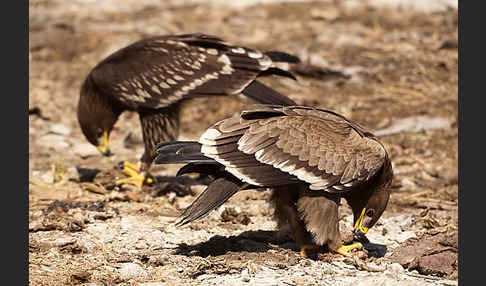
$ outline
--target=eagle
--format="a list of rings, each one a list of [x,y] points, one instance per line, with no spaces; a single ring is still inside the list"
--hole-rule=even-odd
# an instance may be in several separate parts
[[[296,79],[292,74],[276,66],[276,62],[298,63],[300,58],[283,52],[275,51],[262,52],[258,50],[230,44],[215,36],[197,33],[194,34],[166,35],[142,39],[115,52],[97,64],[89,73],[82,84],[77,109],[77,118],[83,134],[90,143],[98,148],[102,154],[108,156],[112,154],[108,146],[110,134],[120,115],[125,111],[137,112],[141,123],[143,139],[145,149],[138,166],[124,161],[124,172],[131,177],[117,180],[116,184],[133,184],[140,190],[144,182],[152,182],[148,172],[153,160],[156,142],[177,140],[179,126],[179,113],[182,103],[191,98],[242,94],[259,102],[269,104],[295,105],[294,101],[259,82],[256,78],[268,75],[277,75]]]
[[[178,176],[190,173],[208,174],[213,180],[188,208],[183,211],[177,225],[183,225],[205,217],[213,210],[219,207],[238,191],[246,189],[271,189],[270,201],[274,207],[274,215],[279,231],[288,233],[300,247],[302,256],[307,256],[309,250],[326,246],[331,251],[350,257],[352,250],[371,244],[364,234],[378,222],[388,203],[393,172],[391,162],[384,146],[367,128],[332,111],[303,106],[261,105],[238,112],[233,116],[215,123],[204,132],[198,142],[186,141],[163,142],[157,145],[155,164],[186,163],[178,172]],[[353,212],[354,237],[357,242],[343,246],[338,223],[338,208],[343,197]]]

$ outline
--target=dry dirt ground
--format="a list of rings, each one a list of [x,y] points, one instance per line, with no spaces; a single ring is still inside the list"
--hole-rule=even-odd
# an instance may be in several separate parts
[[[384,5],[388,1],[371,1],[369,5],[353,1],[248,3],[244,1],[221,4],[225,1],[89,1],[31,0],[29,20],[30,51],[29,110],[29,278],[31,285],[411,285],[457,285],[458,269],[458,124],[458,28],[457,4],[450,7],[439,1],[430,9]],[[303,62],[290,68],[298,80],[268,78],[263,81],[301,104],[333,110],[375,129],[391,155],[395,175],[390,203],[379,223],[369,233],[370,240],[387,246],[385,257],[374,257],[369,253],[353,260],[335,254],[321,253],[314,259],[301,258],[295,245],[290,239],[277,237],[271,209],[267,204],[268,192],[246,191],[237,194],[226,204],[203,220],[180,228],[174,226],[178,213],[185,208],[204,187],[194,185],[189,195],[172,176],[179,166],[156,166],[151,171],[160,180],[138,192],[126,186],[114,187],[113,180],[126,176],[115,168],[118,162],[124,160],[136,162],[143,151],[137,114],[123,114],[112,135],[111,148],[116,156],[102,157],[84,138],[77,123],[75,111],[81,82],[92,67],[111,52],[148,35],[200,32],[217,35],[230,42],[266,50],[282,50],[299,56]],[[236,97],[200,99],[187,103],[182,115],[181,139],[197,139],[206,127],[254,102],[248,99]],[[342,233],[350,230],[352,220],[348,206],[343,204],[340,211]]]

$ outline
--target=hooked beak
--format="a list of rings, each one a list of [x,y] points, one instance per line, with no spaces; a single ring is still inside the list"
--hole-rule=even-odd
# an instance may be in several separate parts
[[[354,226],[354,234],[357,240],[363,243],[365,243],[369,242],[365,235],[367,232],[369,228],[366,226],[363,225],[365,224],[364,221],[365,221],[364,216],[366,209],[364,207],[359,218],[356,222]]]
[[[97,146],[97,148],[103,156],[108,156],[106,157],[113,155],[110,150],[108,146],[108,134],[105,130],[104,134],[104,138],[103,143],[104,144]]]

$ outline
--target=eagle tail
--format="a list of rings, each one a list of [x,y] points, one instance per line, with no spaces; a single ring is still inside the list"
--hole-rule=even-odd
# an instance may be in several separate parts
[[[176,223],[177,226],[181,226],[196,220],[206,217],[211,211],[216,209],[224,203],[237,192],[245,186],[224,178],[218,178],[209,184],[209,185],[196,199],[180,216],[181,219]]]
[[[215,161],[211,162],[195,162],[189,163],[180,168],[177,173],[176,176],[181,176],[187,174],[193,173],[209,175],[213,176],[217,176],[222,172],[224,172],[224,166],[219,163]]]
[[[224,203],[239,190],[248,188],[250,185],[240,180],[224,170],[224,166],[213,159],[204,156],[201,152],[201,144],[197,142],[187,141],[177,141],[173,142],[164,142],[157,145],[156,150],[157,156],[154,161],[157,164],[165,164],[188,163],[178,170],[177,176],[183,175],[189,173],[197,173],[209,175],[215,178],[207,187],[181,215],[179,220],[175,225],[181,226],[196,220],[206,217],[211,211],[216,209]],[[250,186],[257,188],[259,186]]]
[[[242,92],[245,95],[263,104],[267,104],[289,106],[294,106],[298,104],[293,100],[275,90],[270,88],[263,84],[255,80],[249,84]]]
[[[296,56],[288,54],[284,52],[278,51],[267,51],[263,53],[268,56],[272,61],[277,62],[299,63],[301,62],[299,58]]]

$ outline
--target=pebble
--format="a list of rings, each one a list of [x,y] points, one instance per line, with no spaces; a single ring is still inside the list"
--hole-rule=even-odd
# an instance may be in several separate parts
[[[393,263],[389,265],[388,266],[387,268],[391,271],[394,272],[401,272],[405,269],[398,263]]]
[[[59,123],[57,124],[53,124],[50,129],[50,132],[55,133],[53,134],[65,135],[65,136],[70,134],[71,132],[71,130],[64,125]]]
[[[120,276],[121,279],[126,280],[134,278],[146,276],[147,272],[139,265],[135,263],[122,263],[122,268],[118,269]]]
[[[378,276],[371,276],[367,277],[361,277],[357,282],[356,280],[349,284],[347,285],[366,286],[375,286],[379,285],[394,286],[412,286],[419,285],[417,281],[401,279],[394,279],[387,276],[380,277]],[[419,284],[422,285],[435,285],[432,283],[425,283],[423,284]]]
[[[99,155],[100,153],[94,146],[88,143],[79,143],[81,144],[76,144],[73,149],[73,152],[83,158],[87,158],[86,157]]]
[[[52,174],[50,173],[45,173],[41,175],[42,180],[46,183],[53,183],[54,178]]]
[[[433,129],[445,129],[450,128],[451,123],[447,119],[439,117],[421,116],[413,116],[397,120],[393,125],[387,128],[375,131],[375,136],[382,136],[389,135],[402,132],[421,132],[422,130]]]
[[[136,249],[147,249],[148,247],[147,243],[143,241],[140,241],[138,242],[134,245],[135,250]]]
[[[76,242],[76,238],[72,237],[62,237],[54,240],[50,239],[48,239],[40,241],[40,244],[45,247],[47,248],[58,247],[62,247],[66,245],[72,244]]]
[[[37,144],[46,147],[48,147],[56,149],[63,149],[69,147],[70,145],[69,143],[65,141],[63,136],[55,134],[48,134],[41,137],[37,140]]]
[[[172,205],[174,202],[176,198],[176,193],[174,192],[170,192],[168,195],[168,202]]]

